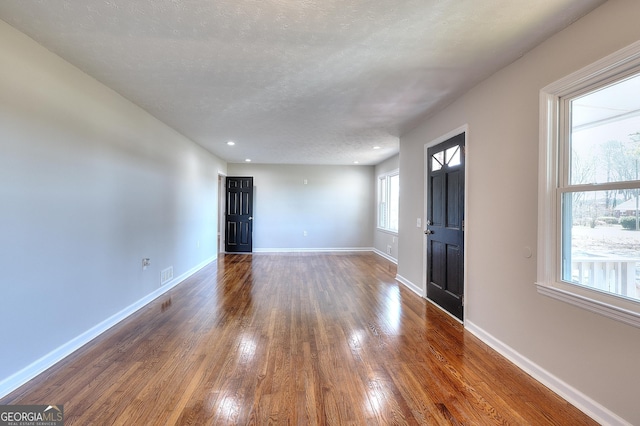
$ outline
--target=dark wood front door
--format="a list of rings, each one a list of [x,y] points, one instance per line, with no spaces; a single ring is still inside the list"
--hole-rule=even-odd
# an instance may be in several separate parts
[[[426,232],[427,238],[427,297],[457,318],[463,321],[464,283],[464,208],[465,158],[465,133],[427,149],[428,173],[428,199]]]
[[[253,210],[253,177],[226,177],[226,210],[225,233],[225,252],[252,252]]]

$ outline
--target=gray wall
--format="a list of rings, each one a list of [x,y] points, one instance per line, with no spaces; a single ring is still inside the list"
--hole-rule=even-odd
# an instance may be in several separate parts
[[[374,177],[376,188],[375,187],[376,192],[374,200],[374,248],[390,260],[397,262],[398,252],[398,233],[393,233],[388,231],[384,231],[377,228],[377,178],[381,175],[399,169],[399,154],[392,157],[375,166]],[[400,188],[402,192],[402,176],[400,176]],[[390,247],[390,254],[386,251]]]
[[[636,368],[640,351],[640,329],[627,325],[540,295],[536,290],[536,255],[529,259],[522,255],[525,246],[536,252],[539,122],[539,92],[541,88],[607,55],[640,39],[640,2],[619,0],[608,2],[468,92],[444,110],[427,119],[400,140],[400,167],[402,178],[398,274],[421,287],[424,267],[422,229],[415,227],[416,218],[424,218],[424,144],[468,123],[468,199],[466,221],[467,243],[467,269],[466,326],[535,372],[537,376],[557,385],[573,399],[581,401],[593,413],[602,408],[618,415],[633,424],[640,424],[638,404],[640,369]]]
[[[374,168],[370,166],[315,166],[248,164],[228,164],[228,176],[253,176],[255,189],[254,230],[253,238],[254,250],[323,249],[371,249],[373,242],[372,230],[374,222]],[[307,236],[302,235],[307,230]]]
[[[226,171],[226,164],[175,132],[120,96],[0,21],[0,212],[0,339],[1,343],[0,382],[160,288],[160,269],[173,265],[175,278],[216,257],[217,173]],[[141,265],[143,256],[151,259],[151,266],[143,271]]]

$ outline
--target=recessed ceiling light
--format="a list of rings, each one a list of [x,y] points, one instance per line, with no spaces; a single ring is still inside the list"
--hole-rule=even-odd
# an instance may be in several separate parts
[[[246,160],[245,158],[245,162],[251,162],[251,159],[247,158]]]
[[[359,164],[359,160],[358,162],[357,160],[352,163],[354,164]]]
[[[227,144],[227,145],[232,146],[236,145],[234,144],[236,143],[232,141],[228,141]]]
[[[373,149],[376,150],[380,149],[382,147],[378,146],[374,146]]]

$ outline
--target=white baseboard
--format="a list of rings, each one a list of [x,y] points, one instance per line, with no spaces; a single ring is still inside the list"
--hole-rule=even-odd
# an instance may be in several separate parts
[[[367,252],[374,251],[374,247],[367,247],[335,248],[326,248],[321,248],[254,248],[253,251],[255,253],[284,253],[307,252]]]
[[[405,278],[398,274],[395,278],[397,281],[404,285],[409,289],[419,296],[424,298],[424,292],[422,288],[416,285],[409,280]]]
[[[471,321],[465,320],[465,329],[466,329],[528,374],[589,416],[597,422],[604,425],[626,425],[631,426],[631,424],[597,402],[544,369],[499,340],[476,325]]]
[[[0,397],[4,397],[13,391],[74,352],[112,327],[116,325],[137,311],[174,287],[198,271],[217,259],[217,255],[208,259],[186,272],[163,285],[158,289],[120,311],[44,356],[12,375],[0,381]]]
[[[380,256],[397,265],[397,259],[375,248],[373,248],[372,251],[376,254]]]

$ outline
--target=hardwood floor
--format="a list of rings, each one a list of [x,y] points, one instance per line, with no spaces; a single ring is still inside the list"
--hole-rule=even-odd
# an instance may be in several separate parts
[[[591,425],[596,423],[497,354],[432,305],[394,281],[395,266],[373,253],[355,254],[283,254],[223,255],[216,265],[210,265],[111,330],[11,394],[0,400],[0,404],[64,404],[65,425],[82,425],[335,424],[406,424],[437,425],[444,424]]]

